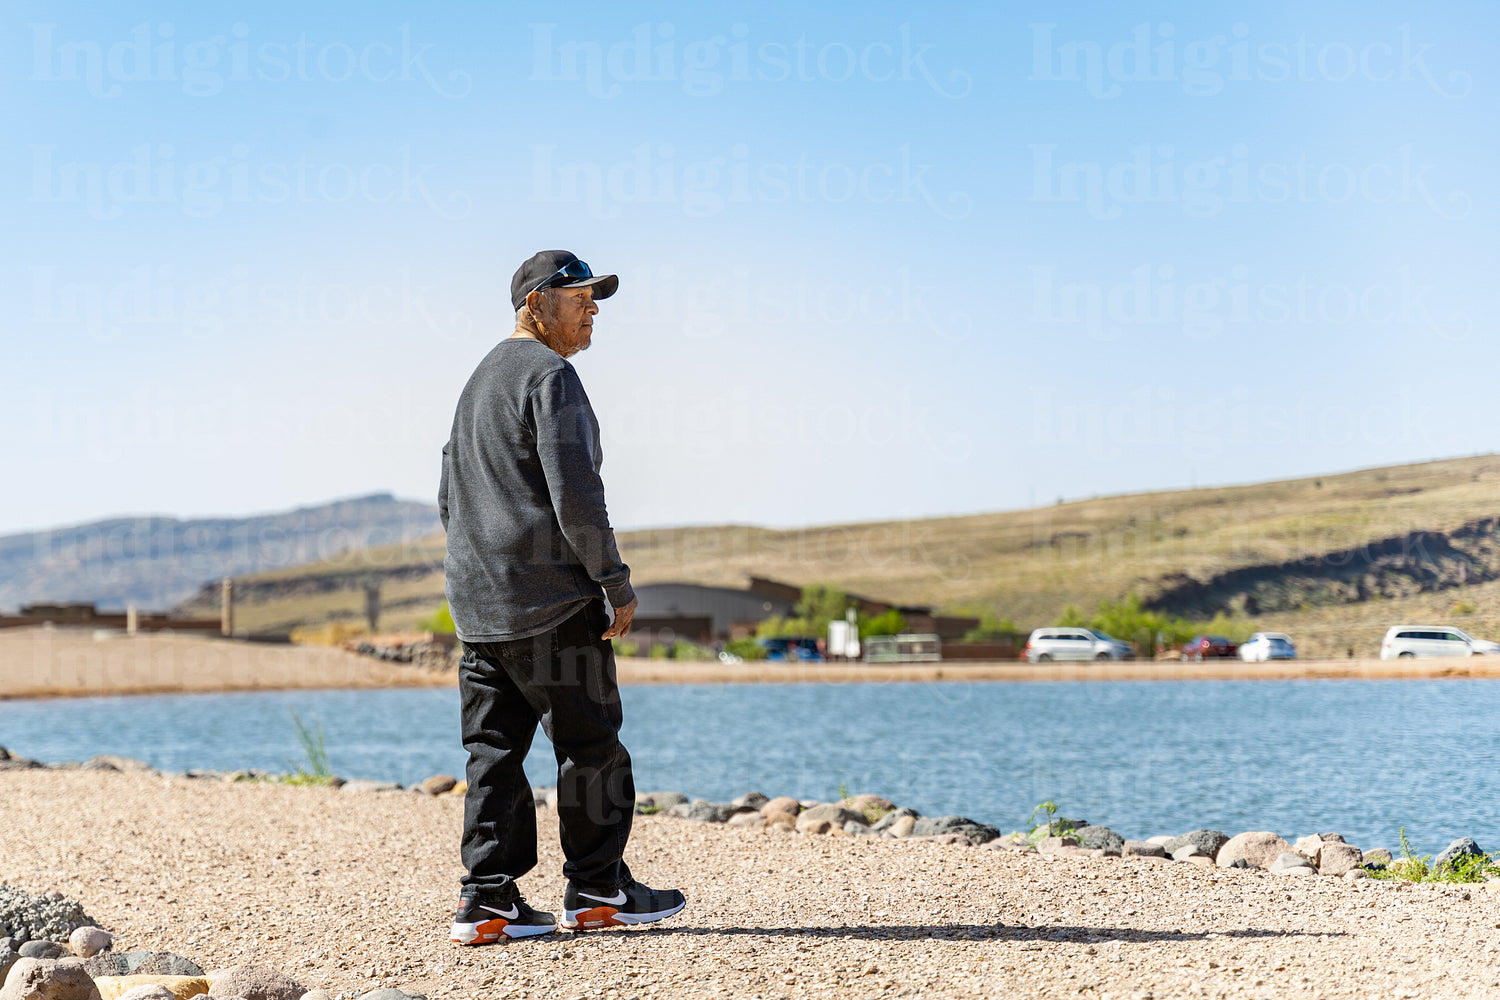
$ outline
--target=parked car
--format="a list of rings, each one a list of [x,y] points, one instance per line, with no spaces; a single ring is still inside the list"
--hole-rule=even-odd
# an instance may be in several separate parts
[[[1223,658],[1236,656],[1238,646],[1225,637],[1219,636],[1200,635],[1195,637],[1182,648],[1181,659],[1185,661],[1191,660],[1200,661],[1206,658],[1215,657]]]
[[[759,644],[766,649],[766,660],[775,662],[800,661],[820,662],[824,660],[815,638],[783,638],[758,639]]]
[[[1240,660],[1248,662],[1262,662],[1281,659],[1295,659],[1297,654],[1295,646],[1286,634],[1278,632],[1257,632],[1237,648]]]
[[[1101,631],[1078,627],[1053,627],[1036,629],[1030,634],[1024,652],[1025,659],[1029,662],[1119,660],[1134,658],[1135,652],[1132,646]]]
[[[1474,638],[1458,628],[1442,626],[1396,626],[1389,628],[1383,640],[1380,659],[1427,657],[1449,657],[1479,655],[1500,655],[1500,643]]]

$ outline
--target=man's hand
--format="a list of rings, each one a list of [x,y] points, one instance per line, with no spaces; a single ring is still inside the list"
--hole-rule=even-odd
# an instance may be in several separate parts
[[[616,638],[622,638],[628,635],[638,604],[638,599],[633,598],[629,604],[623,607],[614,608],[614,621],[601,638],[605,640]]]

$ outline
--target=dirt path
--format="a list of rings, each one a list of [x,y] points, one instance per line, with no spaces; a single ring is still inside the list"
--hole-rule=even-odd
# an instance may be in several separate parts
[[[1394,887],[1388,883],[1209,869],[1137,859],[1058,858],[916,842],[751,832],[655,816],[638,818],[628,857],[643,881],[684,888],[690,903],[683,915],[653,928],[546,937],[510,945],[462,950],[445,939],[457,887],[461,800],[404,793],[360,793],[114,773],[39,770],[0,773],[6,821],[0,852],[3,881],[35,893],[60,890],[118,935],[117,949],[171,949],[212,968],[249,960],[278,967],[306,985],[352,996],[383,983],[442,998],[900,997],[1166,998],[1171,997],[1471,998],[1499,996],[1500,893],[1481,887]],[[521,883],[535,905],[555,910],[562,891],[554,812],[541,810],[541,867]]]

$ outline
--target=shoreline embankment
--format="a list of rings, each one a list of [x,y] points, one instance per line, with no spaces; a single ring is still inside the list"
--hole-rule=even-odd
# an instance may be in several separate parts
[[[393,663],[331,647],[262,644],[193,635],[162,633],[99,637],[85,631],[37,628],[0,631],[0,700],[22,698],[241,692],[246,691],[454,686],[457,672]],[[1415,680],[1500,678],[1500,656],[1455,659],[1284,661],[1251,664],[1236,660],[1194,662],[1142,661],[1028,664],[1018,661],[910,663],[900,664],[747,662],[734,664],[659,659],[619,658],[618,678],[623,685],[919,683],[966,682],[1092,682],[1314,680]]]

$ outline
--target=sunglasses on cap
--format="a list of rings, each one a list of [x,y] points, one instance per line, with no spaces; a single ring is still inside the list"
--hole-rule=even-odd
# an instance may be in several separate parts
[[[593,277],[590,267],[587,263],[581,260],[574,260],[563,266],[532,289],[532,291],[541,291],[572,282],[591,278]]]

